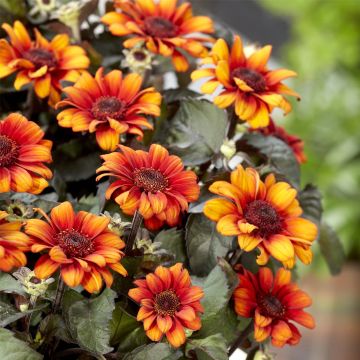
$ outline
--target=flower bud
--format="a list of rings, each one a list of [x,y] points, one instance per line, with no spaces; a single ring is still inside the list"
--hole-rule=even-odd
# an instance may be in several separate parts
[[[223,144],[222,144],[220,148],[220,152],[225,156],[225,158],[229,160],[235,155],[236,151],[236,145],[234,141],[232,140],[225,140]]]
[[[122,51],[125,57],[122,61],[121,66],[129,68],[131,72],[137,73],[141,75],[147,70],[151,70],[153,62],[153,56],[146,48],[142,47],[135,47],[129,50],[126,49]]]

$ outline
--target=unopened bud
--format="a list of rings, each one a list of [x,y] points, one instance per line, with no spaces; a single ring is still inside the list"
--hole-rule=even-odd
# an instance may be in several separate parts
[[[220,148],[220,152],[225,156],[225,158],[229,160],[235,155],[236,151],[236,145],[234,141],[232,140],[225,140],[223,144],[222,144]]]

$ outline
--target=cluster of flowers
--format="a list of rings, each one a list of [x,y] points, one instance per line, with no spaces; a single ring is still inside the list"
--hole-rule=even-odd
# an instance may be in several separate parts
[[[35,41],[31,38],[24,26],[17,20],[13,26],[2,24],[10,40],[0,39],[0,78],[16,73],[14,86],[17,90],[30,83],[37,97],[48,100],[50,106],[61,110],[57,116],[59,125],[80,132],[95,133],[100,148],[111,153],[102,155],[103,165],[97,170],[98,178],[109,177],[114,180],[106,191],[106,198],[115,200],[125,215],[142,215],[146,229],[157,230],[166,225],[172,227],[179,225],[191,202],[199,198],[200,189],[195,172],[185,169],[180,157],[170,154],[162,145],[152,144],[148,152],[121,145],[121,134],[134,134],[141,141],[144,128],[153,129],[148,117],[160,115],[161,94],[152,87],[142,89],[143,77],[135,72],[124,76],[121,70],[113,70],[104,75],[104,68],[99,68],[94,76],[88,72],[89,58],[81,47],[70,44],[68,35],[61,34],[48,41],[35,28]],[[297,199],[297,191],[286,182],[277,181],[272,173],[263,182],[255,169],[239,165],[231,174],[231,181],[215,181],[209,189],[216,197],[205,203],[204,214],[216,224],[217,231],[226,236],[237,236],[239,248],[247,252],[258,250],[259,273],[254,274],[242,267],[237,267],[239,283],[233,295],[236,314],[254,320],[255,340],[259,342],[271,337],[273,345],[297,344],[301,336],[293,321],[309,328],[314,328],[314,319],[303,309],[311,305],[311,298],[291,282],[291,270],[298,257],[305,265],[312,261],[311,245],[317,236],[317,226],[301,216],[302,210]],[[178,5],[176,0],[116,0],[116,11],[107,13],[102,19],[113,35],[127,37],[124,47],[138,51],[137,60],[145,60],[140,52],[149,52],[171,58],[176,71],[187,71],[189,64],[183,52],[200,59],[203,65],[192,73],[192,80],[207,78],[200,91],[210,95],[222,88],[213,101],[220,109],[233,108],[239,119],[266,135],[274,134],[292,146],[299,162],[305,161],[302,140],[288,134],[271,120],[270,115],[277,106],[287,113],[292,109],[284,95],[299,96],[281,81],[297,74],[287,69],[269,70],[267,66],[272,46],[266,46],[249,54],[245,52],[240,36],[236,36],[231,47],[222,39],[212,40],[213,24],[209,17],[193,16],[190,3]],[[75,213],[69,201],[52,208],[50,216],[37,209],[46,221],[35,218],[21,222],[7,221],[8,213],[0,212],[0,271],[9,272],[27,263],[25,252],[42,253],[33,269],[37,278],[46,279],[60,269],[61,278],[70,287],[81,285],[90,293],[101,291],[104,282],[109,288],[114,280],[110,269],[126,277],[127,272],[120,262],[123,257],[124,241],[109,229],[109,219],[83,211]],[[203,289],[192,285],[189,273],[180,263],[168,268],[160,266],[146,277],[135,281],[136,288],[130,290],[129,296],[141,306],[136,319],[143,322],[147,336],[154,341],[160,341],[164,334],[174,347],[180,347],[186,340],[184,329],[200,330],[201,321]],[[44,139],[44,133],[38,125],[19,114],[12,113],[0,122],[0,192],[24,192],[39,194],[47,187],[53,173],[44,163],[51,163],[51,141]],[[271,256],[284,265],[275,275],[266,265]],[[62,88],[63,80],[74,82],[73,86]]]

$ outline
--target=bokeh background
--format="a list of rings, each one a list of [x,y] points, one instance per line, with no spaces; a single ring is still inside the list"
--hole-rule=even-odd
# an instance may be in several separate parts
[[[313,265],[302,270],[304,274],[301,286],[312,295],[314,302],[311,310],[317,321],[317,328],[312,331],[303,331],[304,338],[298,347],[275,350],[277,360],[339,360],[356,360],[360,357],[360,152],[360,2],[356,0],[195,0],[194,4],[210,12],[214,18],[226,24],[246,38],[249,43],[273,44],[273,61],[280,67],[286,67],[296,71],[300,76],[290,84],[302,95],[302,102],[293,102],[293,112],[285,118],[280,115],[277,122],[304,139],[308,162],[302,166],[303,185],[313,183],[319,186],[324,196],[324,217],[337,231],[345,247],[347,261],[341,274],[332,278],[320,255],[316,256]]]

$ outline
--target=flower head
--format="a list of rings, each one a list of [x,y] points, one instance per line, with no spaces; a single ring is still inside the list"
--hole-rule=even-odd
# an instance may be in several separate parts
[[[160,116],[160,111],[161,95],[153,87],[140,90],[142,83],[142,79],[140,75],[134,73],[123,77],[121,70],[113,70],[104,76],[102,67],[97,72],[95,78],[86,72],[81,77],[73,86],[65,88],[64,92],[68,97],[64,100],[58,103],[56,107],[61,107],[66,105],[71,106],[59,113],[57,118],[61,126],[72,128],[73,131],[84,131],[95,132],[97,141],[100,147],[105,150],[111,151],[115,150],[120,141],[120,134],[126,133],[138,135],[141,139],[143,135],[142,127],[152,129],[152,125],[147,120],[146,115],[155,116]]]
[[[286,86],[281,81],[290,77],[297,76],[295,72],[285,69],[280,69],[272,71],[267,68],[267,63],[271,53],[272,46],[266,46],[254,52],[251,56],[247,57],[245,54],[240,36],[235,36],[234,43],[230,50],[224,39],[219,39],[215,44],[209,57],[207,57],[202,61],[207,67],[194,71],[191,79],[210,78],[201,88],[202,93],[211,94],[220,86],[224,89],[219,95],[215,97],[214,102],[219,108],[226,108],[235,103],[235,112],[240,119],[246,121],[254,128],[263,127],[269,125],[269,115],[275,107],[282,108],[286,114],[292,109],[290,103],[284,98],[283,94],[299,97],[299,95]]]
[[[132,37],[124,42],[125,48],[131,48],[139,43],[144,42],[149,50],[153,53],[172,58],[173,64],[177,71],[186,71],[189,66],[187,59],[179,50],[180,49],[197,58],[207,56],[207,50],[203,43],[212,41],[212,38],[203,35],[213,33],[213,24],[210,18],[203,16],[193,16],[191,4],[186,2],[177,7],[177,0],[162,0],[158,1],[152,0],[114,0],[115,8],[120,12],[110,12],[104,15],[102,20],[105,24],[109,25],[109,29],[113,35],[120,36],[125,36],[129,35]]]
[[[203,290],[199,287],[191,285],[191,279],[187,270],[183,268],[182,264],[179,263],[169,268],[166,268],[161,266],[157,267],[154,273],[147,274],[146,279],[141,280],[137,280],[133,283],[138,287],[129,291],[129,296],[141,305],[137,317],[137,321],[143,321],[145,330],[148,337],[153,341],[160,341],[164,334],[172,346],[179,347],[186,342],[184,327],[193,331],[201,329],[201,321],[198,313],[203,313],[203,308],[199,301],[204,295]]]
[[[36,253],[45,250],[46,254],[42,255],[37,262],[34,269],[36,277],[42,279],[47,278],[60,268],[62,278],[68,286],[75,287],[81,284],[89,293],[98,292],[101,288],[104,280],[108,288],[112,285],[113,277],[109,268],[126,277],[127,272],[120,263],[123,254],[121,250],[124,246],[124,242],[116,235],[108,229],[109,220],[103,216],[99,216],[83,211],[75,214],[70,202],[64,202],[51,210],[50,218],[43,214],[48,222],[38,219],[27,220],[25,231],[30,237],[32,243],[31,250]]]
[[[295,265],[296,255],[304,264],[309,264],[312,260],[311,244],[317,236],[317,228],[315,224],[308,220],[300,217],[302,210],[296,197],[298,192],[286,182],[276,182],[273,174],[267,175],[265,182],[261,181],[256,169],[239,167],[231,173],[231,182],[217,181],[212,184],[209,189],[213,193],[223,197],[210,200],[205,204],[204,211],[205,215],[212,220],[217,222],[217,231],[226,236],[232,236],[237,235],[240,248],[247,252],[257,248],[261,251],[257,259],[258,264],[263,265],[268,262],[270,255],[281,262],[287,267],[291,268]]]
[[[30,242],[28,236],[21,232],[22,222],[18,221],[8,222],[7,219],[8,214],[4,211],[0,211],[0,270],[6,272],[10,272],[14,268],[25,266],[27,261],[26,257],[24,253],[29,250]]]
[[[48,140],[43,140],[44,133],[38,125],[19,114],[13,113],[0,122],[0,193],[12,191],[19,192],[27,192],[35,194],[41,193],[43,189],[47,187],[49,183],[44,179],[50,179],[53,173],[43,163],[52,161],[51,152],[52,142]]]
[[[268,126],[263,128],[260,128],[256,130],[266,136],[270,135],[278,138],[286,143],[292,149],[297,160],[301,164],[307,161],[306,155],[304,153],[304,142],[298,137],[294,135],[287,133],[285,129],[281,126],[277,126],[270,117],[270,122]]]
[[[301,335],[298,329],[292,322],[296,322],[310,329],[314,328],[315,324],[312,316],[302,309],[310,306],[312,302],[310,297],[306,293],[299,289],[297,285],[291,282],[291,272],[282,268],[278,270],[274,279],[272,271],[268,268],[260,268],[259,272],[255,275],[241,267],[239,274],[239,284],[234,292],[235,311],[239,315],[248,318],[254,318],[254,336],[256,341],[261,342],[270,337],[274,346],[281,347],[286,344],[295,345],[300,341]]]
[[[120,152],[102,155],[105,162],[96,172],[100,174],[97,179],[110,175],[116,179],[106,191],[106,198],[114,198],[125,214],[132,215],[138,210],[145,220],[145,227],[154,230],[160,228],[165,222],[170,226],[176,226],[180,221],[180,213],[188,211],[188,203],[196,201],[200,191],[196,174],[191,171],[185,171],[180,157],[169,154],[165,148],[156,144],[152,144],[148,153],[141,150],[134,150],[125,146],[119,145]]]
[[[26,267],[22,267],[12,274],[21,284],[25,292],[35,299],[40,296],[43,296],[46,292],[49,285],[55,281],[55,278],[39,279],[35,276],[35,272]]]
[[[27,31],[21,22],[15,21],[13,27],[6,23],[1,26],[7,33],[10,39],[10,43],[5,39],[0,39],[0,78],[5,77],[17,71],[16,78],[14,84],[15,89],[18,90],[28,83],[33,83],[36,95],[40,98],[45,98],[49,97],[49,103],[53,105],[60,100],[61,85],[60,81],[75,81],[79,76],[81,70],[88,68],[90,62],[83,49],[79,46],[73,46],[69,45],[69,37],[65,34],[56,35],[50,42],[41,35],[39,31],[35,28],[35,40],[32,41]]]
[[[145,48],[140,46],[136,46],[129,50],[125,49],[123,53],[125,57],[120,65],[123,67],[128,67],[131,72],[137,73],[141,75],[147,70],[151,70],[152,66],[154,62],[152,53]]]

